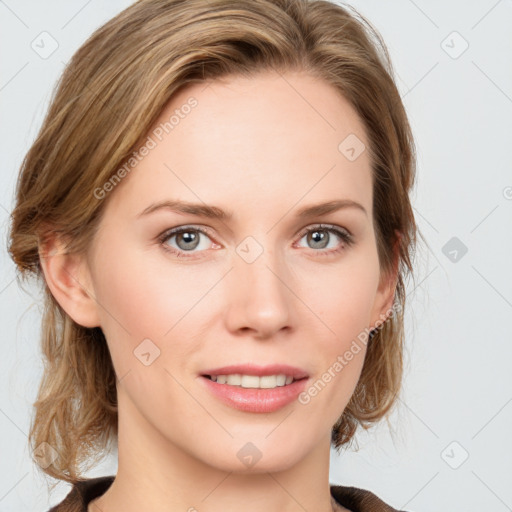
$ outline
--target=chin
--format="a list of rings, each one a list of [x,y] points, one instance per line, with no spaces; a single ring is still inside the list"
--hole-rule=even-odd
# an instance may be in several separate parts
[[[246,441],[242,442],[233,440],[226,447],[221,449],[218,444],[214,445],[216,450],[205,461],[203,457],[204,462],[223,471],[241,474],[253,474],[286,471],[298,463],[302,457],[306,456],[306,448],[303,443],[297,447],[292,444],[288,443],[284,445],[280,440],[278,445],[269,440],[263,438],[269,433],[265,432],[260,442],[253,436],[245,436],[245,439],[254,439],[254,441]],[[226,454],[219,459],[219,452]]]

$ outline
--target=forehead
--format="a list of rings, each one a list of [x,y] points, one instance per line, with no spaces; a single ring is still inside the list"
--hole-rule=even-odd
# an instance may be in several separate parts
[[[347,158],[345,141],[358,141],[357,151],[368,145],[363,124],[350,103],[331,85],[304,73],[285,73],[264,72],[250,78],[235,76],[189,85],[179,90],[165,107],[147,135],[153,147],[136,165],[116,192],[114,201],[122,201],[125,209],[141,211],[151,201],[173,199],[214,204],[242,212],[244,206],[258,204],[267,208],[283,207],[301,201],[305,204],[327,199],[351,198],[365,204],[366,210],[371,211],[371,175],[368,151],[362,151],[356,159]]]

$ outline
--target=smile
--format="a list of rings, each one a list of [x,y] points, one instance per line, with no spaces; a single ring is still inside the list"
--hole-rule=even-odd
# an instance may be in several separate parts
[[[244,412],[261,413],[270,413],[278,410],[296,401],[300,393],[304,391],[309,379],[306,377],[296,380],[283,374],[260,376],[237,374],[227,374],[214,376],[202,375],[200,380],[210,394],[222,403],[230,407]],[[239,382],[239,384],[231,384],[231,382]]]
[[[211,380],[220,384],[227,384],[233,386],[238,386],[244,388],[249,388],[270,389],[291,384],[294,380],[292,376],[288,376],[283,374],[260,376],[241,374],[229,374],[227,375],[217,375],[205,376],[211,379]]]

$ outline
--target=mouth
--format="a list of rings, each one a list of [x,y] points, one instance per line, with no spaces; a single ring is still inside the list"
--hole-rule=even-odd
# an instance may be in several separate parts
[[[214,382],[235,387],[257,389],[271,389],[288,386],[297,381],[307,379],[309,376],[307,372],[300,368],[282,364],[273,364],[260,366],[250,363],[232,365],[209,369],[201,373],[201,376]]]
[[[259,376],[247,374],[234,373],[232,374],[226,374],[210,375],[206,374],[201,376],[219,384],[225,384],[242,388],[259,389],[273,389],[279,387],[287,386],[297,381],[307,379],[307,377],[295,378],[291,375],[283,374],[285,373]]]
[[[271,413],[291,404],[297,400],[297,396],[306,388],[309,376],[305,371],[285,365],[274,365],[263,367],[257,367],[253,365],[239,365],[207,370],[199,375],[206,391],[230,407],[244,412],[257,413]]]
[[[307,385],[308,377],[296,379],[292,376],[284,374],[264,375],[236,374],[203,374],[201,379],[207,391],[226,405],[244,412],[259,413],[272,413],[296,401],[299,394],[303,392]]]

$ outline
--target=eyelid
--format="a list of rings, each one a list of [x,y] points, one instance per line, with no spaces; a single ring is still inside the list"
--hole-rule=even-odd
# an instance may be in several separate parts
[[[163,237],[168,236],[177,232],[184,231],[188,229],[192,230],[196,230],[212,236],[213,231],[208,227],[202,225],[188,224],[184,224],[182,225],[176,226],[172,228],[168,228],[159,235],[159,237]]]
[[[205,226],[199,225],[189,224],[185,224],[171,228],[170,228],[161,233],[157,238],[159,242],[163,244],[163,241],[166,240],[175,235],[188,230],[192,231],[196,231],[204,234],[211,238],[214,243],[215,239],[211,229]]]
[[[340,226],[332,224],[324,223],[315,224],[309,225],[301,230],[297,236],[301,238],[310,231],[316,229],[325,229],[343,232],[347,235],[352,238],[353,234],[347,228]]]

